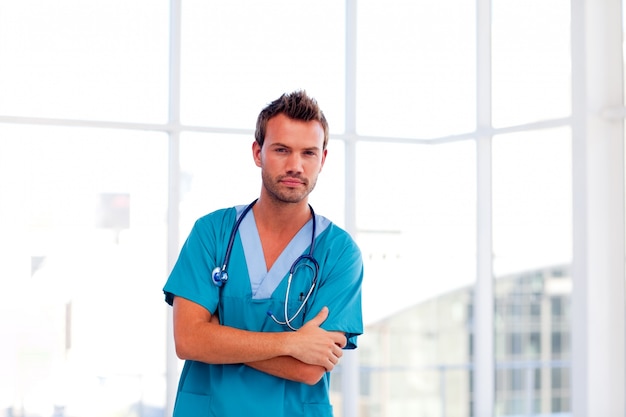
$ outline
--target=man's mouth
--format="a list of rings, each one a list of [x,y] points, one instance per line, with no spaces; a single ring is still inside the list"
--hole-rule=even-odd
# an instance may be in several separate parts
[[[292,178],[286,177],[288,178],[283,178],[279,181],[283,184],[289,187],[296,187],[301,185],[305,183],[301,180],[296,178]]]

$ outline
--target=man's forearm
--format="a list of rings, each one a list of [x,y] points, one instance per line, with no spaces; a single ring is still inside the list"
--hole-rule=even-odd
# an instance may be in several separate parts
[[[271,359],[247,363],[248,366],[265,373],[281,378],[312,385],[318,382],[326,372],[325,368],[320,366],[307,364],[296,359],[290,356],[281,356]]]
[[[220,324],[218,318],[199,305],[183,298],[175,297],[174,302],[173,322],[176,353],[180,359],[197,361],[213,364],[223,364],[263,362],[283,357],[295,358],[297,362],[282,363],[287,359],[281,359],[276,364],[272,363],[274,368],[271,372],[293,375],[305,374],[301,379],[308,381],[312,380],[308,369],[288,370],[297,363],[314,365],[327,371],[331,371],[342,355],[342,349],[347,342],[343,333],[329,332],[319,327],[328,315],[328,309],[324,308],[296,332],[258,332],[248,331]],[[317,376],[324,372],[313,372]]]

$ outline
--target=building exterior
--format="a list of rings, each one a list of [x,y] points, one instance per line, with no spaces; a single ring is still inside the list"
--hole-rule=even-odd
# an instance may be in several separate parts
[[[364,417],[420,416],[465,417],[472,415],[473,300],[472,287],[457,290],[416,305],[367,327],[359,348],[362,367],[361,391]],[[571,280],[568,266],[555,266],[498,278],[494,284],[494,329],[496,372],[495,416],[567,416],[570,411],[570,310]]]

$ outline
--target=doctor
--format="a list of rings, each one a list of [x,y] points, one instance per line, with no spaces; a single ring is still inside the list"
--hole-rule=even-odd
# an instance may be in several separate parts
[[[218,210],[197,220],[164,287],[165,299],[173,307],[174,335],[177,354],[185,363],[180,379],[174,413],[174,417],[193,416],[328,417],[333,415],[329,397],[330,372],[339,362],[343,349],[355,349],[357,337],[362,333],[361,292],[363,269],[360,251],[350,236],[327,219],[315,213],[307,201],[326,159],[329,130],[327,122],[316,101],[302,90],[281,96],[262,110],[258,118],[252,150],[254,161],[261,169],[262,185],[260,196],[251,204]]]

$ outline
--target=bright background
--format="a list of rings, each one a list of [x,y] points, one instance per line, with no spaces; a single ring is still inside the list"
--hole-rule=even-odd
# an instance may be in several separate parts
[[[0,308],[0,416],[48,416],[62,409],[66,416],[163,415],[166,404],[167,367],[168,313],[161,290],[177,252],[196,218],[217,208],[249,202],[259,194],[260,175],[251,158],[252,133],[259,110],[282,93],[302,88],[317,99],[330,121],[331,135],[327,163],[310,201],[316,210],[348,230],[362,248],[366,270],[363,291],[364,318],[368,327],[424,301],[477,284],[480,233],[477,208],[486,184],[491,187],[493,278],[572,262],[572,95],[569,0],[492,1],[490,61],[478,52],[485,47],[477,21],[477,2],[464,0],[364,1],[231,0],[227,1],[79,0],[0,0],[0,276],[5,296]],[[477,141],[490,138],[491,168],[488,177],[478,177]],[[360,412],[362,416],[379,415],[365,405]]]

